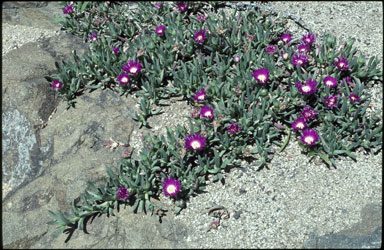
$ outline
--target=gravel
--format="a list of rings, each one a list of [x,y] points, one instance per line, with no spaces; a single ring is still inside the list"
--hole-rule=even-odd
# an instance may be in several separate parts
[[[182,222],[190,229],[185,247],[192,248],[301,248],[311,233],[316,230],[320,236],[340,231],[353,225],[361,220],[360,209],[370,202],[382,204],[382,152],[376,155],[367,155],[358,151],[356,163],[347,157],[336,161],[338,169],[328,169],[318,158],[311,159],[302,154],[295,138],[291,138],[289,145],[282,153],[276,153],[269,167],[259,170],[252,164],[244,162],[241,168],[225,173],[226,179],[225,186],[219,182],[208,184],[206,192],[190,199],[187,206],[175,220]],[[329,32],[341,39],[352,37],[357,39],[355,45],[364,54],[369,56],[378,55],[382,62],[383,44],[382,38],[383,30],[383,11],[381,2],[269,2],[269,7],[277,11],[300,18],[307,28],[319,35]],[[10,51],[19,47],[26,43],[58,35],[59,31],[54,31],[19,25],[10,25],[3,22],[3,56]],[[207,232],[207,226],[215,219],[203,211],[213,203],[226,207],[232,216],[226,220],[221,220],[221,226]],[[179,112],[165,112],[165,125],[155,127],[154,133],[164,133],[167,126],[173,127],[180,120],[184,121],[190,110],[184,109],[185,105],[178,103]],[[382,83],[370,90],[373,95],[373,110],[382,112]],[[306,32],[292,19],[289,27],[292,32]],[[141,134],[134,132],[131,142],[138,145],[141,140]],[[164,203],[170,203],[169,199],[162,199]]]

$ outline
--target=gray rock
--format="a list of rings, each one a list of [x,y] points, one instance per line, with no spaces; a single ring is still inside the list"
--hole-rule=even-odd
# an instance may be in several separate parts
[[[58,2],[31,2],[28,1],[24,2],[4,2],[2,10],[2,22],[7,23],[13,25],[23,25],[31,27],[37,27],[43,29],[47,29],[60,30],[60,25],[52,21],[53,17],[63,17],[64,15],[62,11],[63,6],[58,4]]]
[[[361,248],[380,248],[382,243],[382,207],[380,204],[376,204],[372,203],[367,205],[362,209],[361,214],[362,221],[353,225],[352,227],[333,234],[329,234],[321,236],[318,236],[316,231],[312,232],[308,240],[304,242],[304,248],[316,248],[325,249],[329,248],[333,249],[338,248],[352,249]]]
[[[11,1],[13,2],[8,1],[4,1],[2,7],[3,9],[18,8],[39,8],[44,7],[48,5],[48,2],[36,1]]]
[[[2,117],[3,121],[2,125],[3,165],[3,182],[15,188],[33,178],[39,173],[39,169],[46,163],[45,161],[50,158],[53,149],[51,143],[41,147],[40,131],[42,122],[47,122],[49,117],[57,106],[59,102],[55,92],[43,76],[52,74],[56,69],[53,62],[62,59],[69,60],[73,49],[77,50],[79,54],[84,53],[85,48],[80,39],[68,34],[63,34],[56,38],[47,40],[40,44],[36,43],[30,43],[17,50],[12,51],[6,54],[3,58],[3,82],[2,89],[3,99],[2,103],[3,109]]]

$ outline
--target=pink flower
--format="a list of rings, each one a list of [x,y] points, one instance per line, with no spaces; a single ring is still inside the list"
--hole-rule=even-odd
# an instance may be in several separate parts
[[[208,106],[205,106],[200,109],[200,113],[202,117],[210,119],[214,118],[214,116],[213,109]]]
[[[302,142],[307,145],[310,146],[314,145],[315,143],[319,138],[318,132],[316,130],[312,129],[307,129],[303,131],[301,138],[301,142]]]
[[[315,118],[315,117],[318,113],[317,111],[313,110],[311,110],[309,106],[305,106],[301,113],[300,113],[302,118],[306,121],[308,121]]]
[[[125,73],[123,73],[118,76],[117,77],[117,81],[119,81],[120,85],[124,85],[128,84],[128,83],[130,79],[130,77]]]
[[[297,82],[295,85],[299,90],[302,94],[306,95],[310,95],[317,91],[316,85],[318,83],[310,78],[306,81],[306,84],[304,85],[303,86],[301,82]]]
[[[182,3],[178,3],[177,6],[179,10],[179,12],[184,12],[187,8],[186,4]]]
[[[201,44],[204,43],[204,42],[206,38],[206,30],[203,29],[197,32],[195,32],[194,37],[194,38],[196,42]]]
[[[290,34],[284,34],[281,36],[281,40],[286,44],[290,42],[291,40],[292,39]]]
[[[272,45],[268,45],[266,48],[266,52],[269,54],[272,54],[277,50],[277,46]]]
[[[297,65],[301,66],[305,65],[308,61],[309,60],[307,56],[305,55],[299,54],[295,54],[292,56],[291,63],[296,67]]]
[[[185,140],[185,148],[188,149],[199,151],[203,149],[206,144],[206,140],[207,138],[200,134],[196,134],[195,132],[195,134],[187,136]]]
[[[302,40],[302,41],[305,45],[310,46],[315,42],[316,38],[314,34],[310,33],[309,33],[305,35],[303,35]]]
[[[254,78],[260,83],[264,84],[268,81],[269,77],[269,71],[265,68],[259,68],[261,69],[254,70],[253,75]]]
[[[165,30],[165,26],[163,25],[156,27],[156,31],[155,31],[157,35],[163,35]]]
[[[330,88],[336,87],[338,85],[337,83],[337,79],[328,75],[328,77],[327,75],[324,79],[324,82],[325,86],[329,87]]]
[[[359,102],[360,100],[360,98],[355,94],[350,94],[349,98],[352,103],[355,102]]]
[[[347,60],[343,57],[337,57],[335,63],[336,66],[338,70],[347,70],[351,67],[349,67],[349,63],[348,60]]]
[[[117,191],[116,195],[119,201],[120,200],[124,200],[128,199],[130,194],[128,190],[124,186],[120,186]]]
[[[233,123],[229,125],[228,125],[227,129],[229,134],[234,134],[240,131],[241,129],[237,124],[235,121],[234,123]]]
[[[60,81],[56,80],[53,80],[55,81],[51,84],[52,88],[59,89],[63,88],[62,87],[62,83]]]
[[[122,69],[126,72],[133,75],[137,75],[140,72],[141,68],[141,62],[135,60],[131,60],[124,64]]]
[[[308,46],[304,44],[300,44],[298,47],[299,53],[306,54],[309,52],[309,48]]]
[[[324,98],[324,102],[326,103],[329,108],[337,107],[336,101],[337,103],[337,96],[331,96],[327,98],[327,97]]]
[[[181,184],[177,179],[171,178],[165,178],[167,179],[163,180],[163,191],[165,196],[175,196],[179,193],[181,188]]]
[[[292,128],[295,130],[293,131],[302,130],[306,128],[306,123],[304,118],[301,117],[297,119],[292,123]]]
[[[204,88],[201,88],[203,89],[197,91],[193,97],[193,100],[198,101],[204,101],[206,97],[206,94]]]

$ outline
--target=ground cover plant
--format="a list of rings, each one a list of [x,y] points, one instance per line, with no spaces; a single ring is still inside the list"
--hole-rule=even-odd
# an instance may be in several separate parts
[[[241,160],[251,160],[261,167],[267,165],[275,152],[284,150],[291,138],[299,144],[304,154],[321,158],[328,167],[336,167],[336,158],[349,157],[356,160],[355,152],[361,149],[373,154],[381,150],[382,128],[380,117],[375,113],[367,111],[372,100],[367,88],[382,81],[382,73],[377,67],[379,58],[371,58],[367,61],[353,46],[353,40],[341,41],[330,35],[319,38],[312,32],[299,35],[297,39],[286,28],[287,20],[255,9],[242,12],[227,13],[220,8],[222,2],[169,2],[161,3],[137,2],[137,8],[131,9],[122,2],[65,2],[63,11],[67,18],[59,20],[64,30],[82,36],[90,45],[87,53],[80,58],[73,51],[73,61],[56,63],[57,74],[45,77],[59,95],[67,101],[67,108],[76,107],[76,97],[87,90],[106,89],[120,93],[121,98],[131,95],[139,96],[140,112],[130,115],[141,126],[149,126],[148,117],[159,113],[162,105],[168,104],[171,97],[182,96],[195,110],[191,115],[188,128],[180,125],[173,129],[167,129],[167,135],[145,137],[143,148],[134,159],[129,153],[114,169],[107,168],[108,178],[103,185],[96,187],[93,183],[73,202],[71,213],[49,211],[55,220],[48,223],[57,226],[59,234],[69,227],[82,229],[86,220],[99,214],[113,215],[114,208],[129,205],[135,211],[140,210],[155,214],[160,221],[166,210],[152,201],[163,195],[174,201],[176,214],[185,208],[188,198],[204,190],[209,174],[217,181],[224,181],[223,171],[240,165]]]

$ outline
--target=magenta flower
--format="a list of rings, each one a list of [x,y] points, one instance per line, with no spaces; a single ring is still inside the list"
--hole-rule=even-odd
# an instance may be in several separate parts
[[[308,61],[309,60],[307,56],[305,55],[299,54],[295,54],[292,56],[291,63],[296,67],[297,65],[301,66],[305,65]]]
[[[157,3],[155,6],[155,8],[159,9],[162,8],[163,4],[161,3]]]
[[[198,101],[204,101],[206,97],[206,93],[203,87],[202,89],[197,91],[193,97],[193,100]]]
[[[359,102],[360,100],[360,98],[355,94],[350,94],[349,97],[350,101],[353,102]]]
[[[307,145],[310,146],[314,145],[317,140],[319,139],[319,136],[316,130],[312,129],[307,129],[303,131],[301,138],[301,142],[302,142]]]
[[[120,49],[119,45],[118,47],[114,48],[113,50],[113,54],[117,54]]]
[[[130,78],[126,73],[123,73],[118,76],[117,77],[117,81],[119,81],[120,85],[125,85],[129,82]]]
[[[206,30],[203,29],[197,32],[195,32],[194,37],[194,38],[196,42],[201,44],[205,41],[206,37]]]
[[[306,121],[308,121],[315,118],[315,117],[318,113],[317,111],[313,110],[311,110],[309,106],[305,106],[301,113],[300,113],[302,118]]]
[[[259,68],[261,69],[254,70],[253,75],[254,78],[260,83],[264,84],[268,81],[269,75],[269,71],[265,68]]]
[[[292,39],[290,34],[284,34],[281,36],[281,40],[286,44],[292,40],[290,39]]]
[[[324,102],[328,105],[329,108],[337,107],[337,103],[336,105],[337,99],[339,97],[335,96],[331,96],[327,98],[327,97],[324,98]]]
[[[139,73],[141,69],[141,62],[135,60],[131,60],[124,64],[122,69],[126,72],[130,74],[135,75]]]
[[[280,51],[281,57],[285,60],[287,60],[289,55],[288,53],[283,50]]]
[[[163,180],[163,191],[165,196],[175,196],[180,192],[181,188],[181,184],[177,179],[171,178],[165,178],[167,179]]]
[[[236,62],[239,62],[240,60],[240,56],[236,56],[232,59]]]
[[[185,148],[199,151],[203,149],[206,144],[206,140],[207,138],[200,134],[196,134],[195,132],[195,134],[187,136],[185,140]]]
[[[159,35],[163,35],[165,30],[165,26],[163,25],[156,27],[156,34]]]
[[[124,186],[120,186],[117,191],[116,195],[119,201],[120,200],[124,200],[128,199],[130,194],[128,190]]]
[[[337,83],[337,79],[328,75],[328,77],[327,75],[324,79],[324,82],[325,86],[329,87],[330,88],[336,87],[338,85]]]
[[[179,10],[179,12],[184,12],[185,11],[187,7],[186,4],[182,3],[178,3],[177,6]]]
[[[295,83],[295,85],[299,90],[302,94],[306,95],[310,95],[317,91],[316,84],[317,86],[317,82],[313,80],[310,78],[306,80],[306,84],[304,85],[300,82]]]
[[[302,40],[305,45],[310,46],[315,42],[315,35],[310,33],[309,33],[305,35],[303,35]]]
[[[91,33],[93,34],[89,35],[89,39],[92,41],[96,41],[98,37],[97,36],[95,33]]]
[[[241,129],[237,124],[235,121],[234,123],[233,123],[229,125],[228,125],[227,129],[229,134],[234,134],[240,131]]]
[[[272,45],[268,45],[266,48],[266,52],[269,54],[272,54],[277,50],[277,46]]]
[[[292,128],[295,130],[293,131],[302,130],[306,128],[306,123],[304,118],[301,117],[297,119],[292,123]]]
[[[73,5],[71,5],[73,4],[69,5],[64,8],[63,9],[63,13],[65,14],[69,14],[73,12]]]
[[[198,14],[197,21],[200,22],[205,21],[207,17],[208,16],[206,16],[202,14],[200,14],[199,16]]]
[[[208,106],[205,106],[200,109],[200,113],[202,117],[210,119],[214,118],[214,116],[213,109]]]
[[[62,83],[60,81],[56,80],[53,80],[55,81],[51,84],[52,88],[59,89],[63,88],[62,87]]]
[[[304,44],[300,44],[298,47],[298,49],[299,53],[303,54],[307,54],[309,52],[309,48],[308,46]]]
[[[336,60],[335,64],[338,70],[348,70],[349,68],[349,62],[343,57],[337,57]]]

